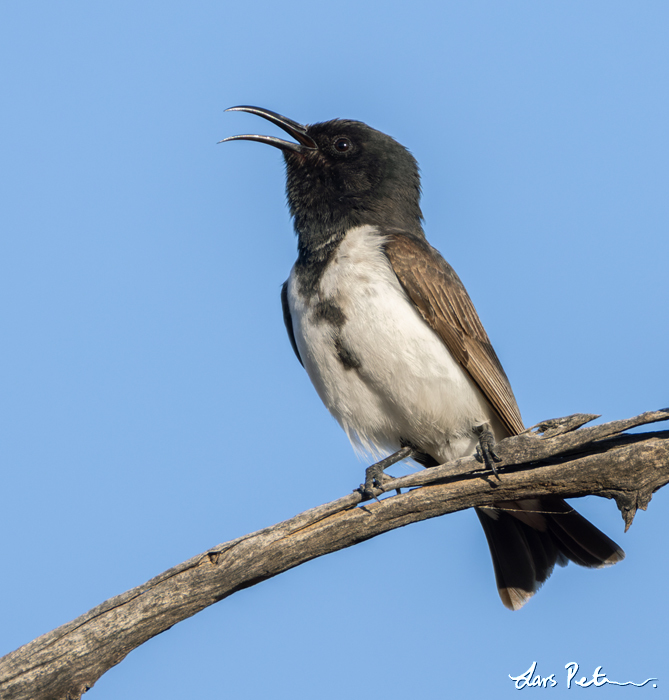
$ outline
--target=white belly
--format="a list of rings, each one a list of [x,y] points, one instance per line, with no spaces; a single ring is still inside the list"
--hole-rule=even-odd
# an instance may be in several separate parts
[[[288,282],[288,297],[297,347],[310,378],[323,402],[344,429],[355,447],[377,455],[398,450],[401,438],[443,462],[475,452],[477,439],[471,428],[486,421],[491,422],[494,433],[500,433],[500,427],[493,411],[469,376],[455,360],[443,342],[422,318],[400,285],[382,249],[383,240],[370,225],[350,230],[320,280],[317,292],[306,299],[299,294],[294,267]],[[325,301],[335,304],[344,312],[345,320],[341,327],[319,318],[315,312],[316,304]],[[337,349],[337,342],[357,360],[355,367],[345,366]]]

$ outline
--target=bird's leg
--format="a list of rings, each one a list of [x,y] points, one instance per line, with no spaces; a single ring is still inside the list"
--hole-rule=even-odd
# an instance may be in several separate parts
[[[494,449],[496,442],[489,424],[487,422],[473,427],[473,431],[478,437],[478,443],[476,451],[476,458],[492,471],[497,478],[500,478],[494,463],[503,461],[496,453]]]
[[[360,485],[359,490],[364,497],[371,498],[375,498],[374,487],[383,491],[382,481],[390,478],[383,473],[387,468],[398,462],[412,458],[417,451],[411,446],[405,446],[394,453],[382,460],[370,466],[366,469],[366,474],[365,483]]]

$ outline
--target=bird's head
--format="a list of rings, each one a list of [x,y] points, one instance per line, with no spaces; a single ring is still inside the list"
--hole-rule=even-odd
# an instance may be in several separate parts
[[[243,111],[258,115],[277,125],[295,139],[297,143],[269,136],[247,134],[227,138],[222,141],[253,140],[279,148],[283,152],[287,174],[287,199],[299,238],[313,236],[320,239],[327,231],[345,231],[354,226],[367,225],[421,232],[420,183],[417,163],[409,151],[389,136],[358,121],[336,119],[311,125],[302,125],[266,109],[239,105],[227,111]]]

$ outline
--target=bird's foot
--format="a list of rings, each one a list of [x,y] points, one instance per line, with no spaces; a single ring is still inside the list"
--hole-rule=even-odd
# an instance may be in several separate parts
[[[503,461],[496,453],[494,449],[496,442],[493,434],[488,423],[484,423],[473,427],[474,432],[478,437],[478,443],[476,453],[476,458],[492,471],[497,478],[500,478],[494,463]]]
[[[404,446],[399,450],[379,462],[373,464],[366,469],[365,479],[365,483],[360,485],[357,490],[362,494],[365,499],[377,498],[378,491],[384,492],[383,483],[392,479],[384,473],[386,469],[396,463],[412,457],[415,451],[414,447]]]

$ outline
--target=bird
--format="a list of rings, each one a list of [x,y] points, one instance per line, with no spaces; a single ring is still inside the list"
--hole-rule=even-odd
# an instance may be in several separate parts
[[[279,127],[295,141],[257,134],[232,135],[220,142],[243,140],[260,142],[280,149],[285,162],[287,203],[297,237],[298,258],[281,290],[283,317],[292,348],[326,407],[338,422],[357,451],[384,458],[369,466],[361,490],[368,498],[384,487],[384,470],[393,463],[410,459],[427,468],[474,454],[497,474],[495,443],[524,431],[524,424],[510,384],[463,283],[439,252],[429,244],[424,233],[419,168],[414,156],[395,139],[359,121],[339,118],[306,126],[268,109],[240,104],[225,111],[253,113]],[[494,503],[492,508],[475,508],[489,545],[498,592],[504,606],[519,610],[547,580],[556,565],[565,566],[569,561],[594,569],[622,561],[624,550],[559,497],[549,496],[527,500]]]

